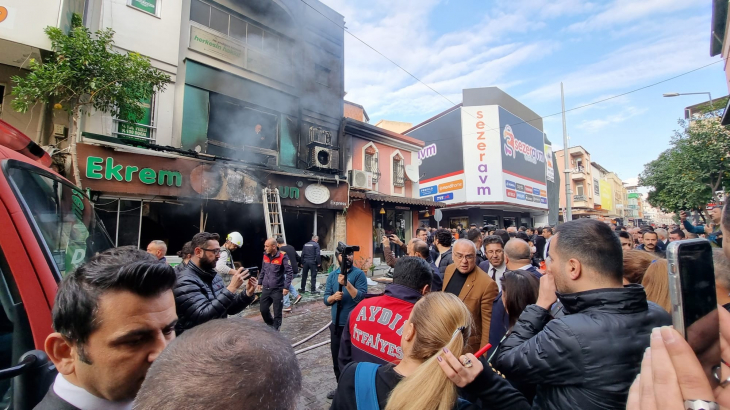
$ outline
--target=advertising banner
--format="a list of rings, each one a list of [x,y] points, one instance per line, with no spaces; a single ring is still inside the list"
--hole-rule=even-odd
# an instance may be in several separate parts
[[[610,211],[614,210],[613,197],[613,191],[610,181],[600,180],[599,185],[600,183],[600,193],[601,205],[602,209]]]
[[[545,154],[544,134],[521,119],[501,107],[493,106],[462,107],[462,140],[464,155],[465,182],[467,202],[507,202],[537,208],[548,209],[546,179],[547,168]]]
[[[502,173],[501,140],[498,106],[474,106],[462,108],[462,138],[466,191],[466,201],[471,202],[499,202],[503,200],[505,193],[503,189]]]
[[[554,173],[554,168],[552,148],[550,144],[544,144],[544,148],[546,168],[546,180],[550,182],[555,182]]]

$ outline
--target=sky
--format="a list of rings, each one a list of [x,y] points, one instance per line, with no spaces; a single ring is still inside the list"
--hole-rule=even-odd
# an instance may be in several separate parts
[[[544,118],[544,129],[555,150],[563,148],[560,93],[560,82],[564,82],[566,110],[653,84],[715,62],[710,66],[664,83],[604,102],[566,113],[569,146],[582,145],[591,155],[591,159],[623,179],[636,178],[645,165],[666,149],[686,106],[706,101],[706,94],[663,98],[662,93],[711,92],[713,99],[728,94],[721,56],[709,56],[711,9],[711,0],[604,0],[598,1],[554,0],[320,0],[344,16],[348,30],[441,94],[437,94],[351,36],[345,34],[345,81],[346,99],[364,106],[373,124],[382,119],[419,123],[461,102],[463,88],[497,86],[542,116],[555,115]]]

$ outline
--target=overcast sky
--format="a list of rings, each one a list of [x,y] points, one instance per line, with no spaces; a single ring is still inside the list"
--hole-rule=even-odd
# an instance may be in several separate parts
[[[720,60],[709,56],[711,0],[610,0],[589,2],[572,0],[321,0],[345,17],[346,25],[350,31],[415,75],[455,103],[461,103],[461,89],[490,86],[498,86],[542,116],[560,112],[560,81],[564,82],[567,109],[648,85]],[[581,145],[591,153],[591,159],[625,179],[636,177],[646,164],[666,148],[685,107],[708,99],[701,95],[663,98],[661,93],[710,91],[714,99],[727,94],[722,62],[660,85],[567,114],[570,145]],[[453,105],[443,97],[438,95],[350,36],[346,34],[345,87],[348,100],[363,105],[374,123],[381,119],[419,123]],[[544,119],[545,131],[556,149],[563,148],[561,115]]]

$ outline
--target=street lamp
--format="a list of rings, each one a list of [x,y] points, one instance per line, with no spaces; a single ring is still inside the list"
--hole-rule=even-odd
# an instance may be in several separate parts
[[[683,93],[678,93],[674,92],[676,93],[665,93],[664,92],[663,97],[675,97],[683,95],[692,95],[707,94],[709,99],[710,105],[713,112],[714,110],[714,106],[712,102],[711,92],[703,92]]]

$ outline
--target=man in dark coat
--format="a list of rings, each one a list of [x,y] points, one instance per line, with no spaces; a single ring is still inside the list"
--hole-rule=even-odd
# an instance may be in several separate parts
[[[175,331],[178,335],[186,330],[213,319],[224,318],[228,315],[239,313],[252,302],[257,283],[256,278],[250,275],[248,271],[240,268],[232,275],[230,284],[226,288],[223,280],[214,270],[221,251],[218,234],[202,232],[195,235],[191,241],[194,249],[194,254],[187,266],[178,276],[174,291],[178,320]],[[244,292],[236,292],[246,281],[246,288]]]
[[[176,321],[174,297],[172,290],[176,278],[174,270],[169,265],[159,263],[158,259],[132,245],[107,250],[98,254],[66,276],[59,285],[52,314],[54,332],[48,335],[45,341],[46,353],[58,372],[52,385],[43,400],[34,408],[40,410],[119,409],[132,409],[132,403],[152,363],[175,336],[174,325]],[[40,379],[34,381],[39,388],[46,387]]]
[[[436,257],[433,261],[440,271],[442,277],[447,267],[453,263],[452,251],[451,246],[453,238],[450,231],[444,228],[439,228],[436,232],[434,243],[438,253]]]
[[[262,291],[260,302],[260,312],[265,323],[278,331],[282,323],[283,297],[289,293],[289,287],[293,278],[293,269],[287,254],[279,250],[277,244],[276,239],[270,237],[265,243],[265,252],[263,258],[262,268],[258,276],[258,280],[261,285]],[[270,310],[273,303],[274,314],[272,318]]]
[[[530,272],[539,280],[542,275],[537,270],[530,262],[530,248],[528,243],[521,239],[516,238],[509,241],[504,248],[504,255],[506,271],[522,270]],[[509,325],[509,315],[506,310],[502,298],[503,294],[500,283],[500,290],[493,304],[491,326],[490,324],[489,342],[493,347],[487,352],[487,357],[491,357],[492,352],[497,349],[500,342],[507,332]]]
[[[546,250],[547,273],[541,278],[539,296],[536,304],[527,307],[507,338],[501,344],[496,354],[495,368],[512,381],[538,385],[532,409],[625,409],[629,389],[640,369],[640,363],[645,350],[650,344],[650,335],[653,328],[672,324],[670,315],[657,305],[647,303],[646,294],[640,285],[623,286],[623,262],[620,241],[607,224],[593,219],[580,219],[560,225]],[[549,310],[559,298],[567,315],[552,320]]]
[[[302,277],[301,286],[298,291],[303,294],[306,290],[306,284],[308,275],[311,273],[311,294],[317,294],[316,285],[316,278],[318,269],[321,265],[321,250],[318,241],[318,236],[313,236],[311,241],[307,242],[303,247],[301,255],[302,271]]]

